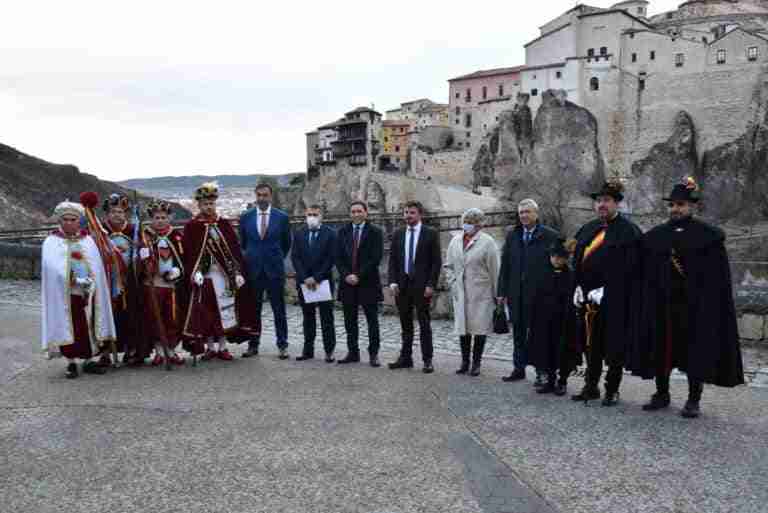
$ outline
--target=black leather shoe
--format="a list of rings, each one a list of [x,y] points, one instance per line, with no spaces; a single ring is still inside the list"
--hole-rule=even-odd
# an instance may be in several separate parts
[[[690,418],[688,419],[696,418],[700,416],[700,407],[698,401],[687,400],[684,407],[681,411],[681,416],[685,418]]]
[[[371,356],[370,357],[370,366],[374,368],[378,368],[382,366],[377,355],[373,355]]]
[[[399,357],[395,362],[388,364],[388,368],[392,370],[403,369],[413,368],[413,360],[405,360]]]
[[[617,405],[619,401],[619,392],[610,392],[606,391],[605,395],[602,402],[602,406],[609,407]]]
[[[251,357],[258,356],[259,352],[259,350],[258,345],[249,345],[248,349],[242,353],[242,358],[249,358]]]
[[[502,381],[507,382],[514,382],[524,380],[526,379],[526,374],[524,370],[520,370],[516,369],[508,376],[502,378]]]
[[[303,354],[300,356],[296,357],[295,361],[305,361],[314,359],[314,355],[307,354]]]
[[[563,383],[557,383],[554,388],[553,393],[557,396],[561,397],[567,394],[567,385]]]
[[[82,369],[83,373],[88,374],[103,375],[107,373],[107,369],[99,366],[96,362],[90,361],[83,364]]]
[[[475,377],[480,376],[481,363],[473,363],[469,375]]]
[[[669,393],[658,393],[658,392],[652,395],[650,402],[642,406],[642,410],[647,411],[655,411],[660,410],[666,408],[670,406],[671,399]]]
[[[424,364],[422,372],[426,374],[429,374],[434,373],[434,369],[433,365],[431,361],[425,361]]]
[[[344,358],[337,361],[337,364],[345,364],[356,363],[360,362],[360,358],[359,355],[349,354]]]
[[[571,399],[575,401],[587,401],[591,400],[600,399],[601,395],[599,391],[596,387],[591,387],[585,386],[579,394],[571,396]]]
[[[334,358],[332,353],[328,353],[327,355],[326,353],[325,362],[327,363],[331,363],[335,362],[335,358]]]
[[[555,389],[556,388],[554,383],[548,382],[544,382],[536,391],[536,393],[541,394],[545,394],[554,393]]]
[[[278,358],[281,360],[286,360],[290,358],[289,353],[288,355],[287,349],[283,348],[284,349],[279,349],[279,351]]]
[[[461,375],[467,374],[469,371],[469,363],[467,362],[463,362],[461,366],[456,372],[456,374]]]
[[[547,381],[545,376],[538,373],[533,384],[533,387],[537,389],[542,387],[546,385]]]
[[[74,379],[78,377],[79,375],[77,367],[78,366],[74,363],[70,363],[67,367],[67,371],[65,375],[66,379]]]

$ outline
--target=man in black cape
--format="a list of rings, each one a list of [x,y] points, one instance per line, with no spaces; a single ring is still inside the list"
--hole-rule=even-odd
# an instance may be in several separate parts
[[[677,368],[687,373],[689,386],[689,397],[681,413],[686,418],[697,418],[700,413],[699,403],[705,383],[731,388],[744,383],[743,370],[728,258],[724,244],[725,235],[722,230],[693,217],[692,212],[699,199],[698,187],[692,178],[685,178],[682,184],[676,185],[668,198],[670,219],[647,233],[643,239],[644,274],[643,301],[639,336],[635,339],[629,363],[631,372],[646,379],[655,378],[657,390],[643,410],[654,411],[668,407],[670,403],[669,379],[672,368]]]
[[[592,194],[598,219],[588,223],[576,233],[577,244],[574,256],[574,264],[576,288],[573,299],[579,319],[583,320],[582,329],[577,329],[577,335],[581,340],[579,344],[586,356],[587,369],[585,386],[579,394],[572,396],[572,400],[583,401],[600,398],[598,387],[604,360],[608,367],[605,382],[605,394],[601,403],[605,406],[615,406],[618,401],[618,392],[622,377],[628,341],[633,339],[636,322],[636,312],[639,307],[640,259],[640,240],[642,233],[638,227],[618,211],[619,204],[623,199],[623,185],[617,181],[609,181],[597,192]]]

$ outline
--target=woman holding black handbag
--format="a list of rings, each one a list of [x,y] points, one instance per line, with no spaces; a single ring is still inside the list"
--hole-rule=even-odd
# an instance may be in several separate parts
[[[487,335],[494,332],[494,317],[500,260],[499,252],[495,239],[481,230],[485,220],[485,214],[475,207],[466,211],[462,217],[463,233],[456,235],[452,240],[447,251],[445,267],[447,282],[452,296],[454,315],[454,331],[460,338],[462,361],[458,374],[480,375],[481,362]]]

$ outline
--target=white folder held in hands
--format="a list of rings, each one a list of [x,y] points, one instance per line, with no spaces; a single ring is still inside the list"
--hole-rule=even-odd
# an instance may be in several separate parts
[[[315,290],[311,290],[304,284],[301,285],[301,289],[305,303],[309,304],[329,301],[333,300],[330,284],[329,280],[322,280],[317,286]]]

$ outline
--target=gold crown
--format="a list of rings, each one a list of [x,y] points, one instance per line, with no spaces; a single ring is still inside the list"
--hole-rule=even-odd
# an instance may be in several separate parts
[[[154,200],[148,204],[146,211],[151,218],[156,212],[161,212],[165,213],[169,215],[172,213],[172,208],[171,204],[163,200]]]
[[[112,208],[117,207],[121,208],[126,211],[128,211],[130,207],[130,203],[128,197],[122,194],[114,193],[109,196],[104,202],[102,206],[104,212],[108,213]]]
[[[214,182],[203,183],[200,187],[198,187],[195,193],[195,201],[201,201],[207,199],[218,199],[219,193],[218,184]]]

